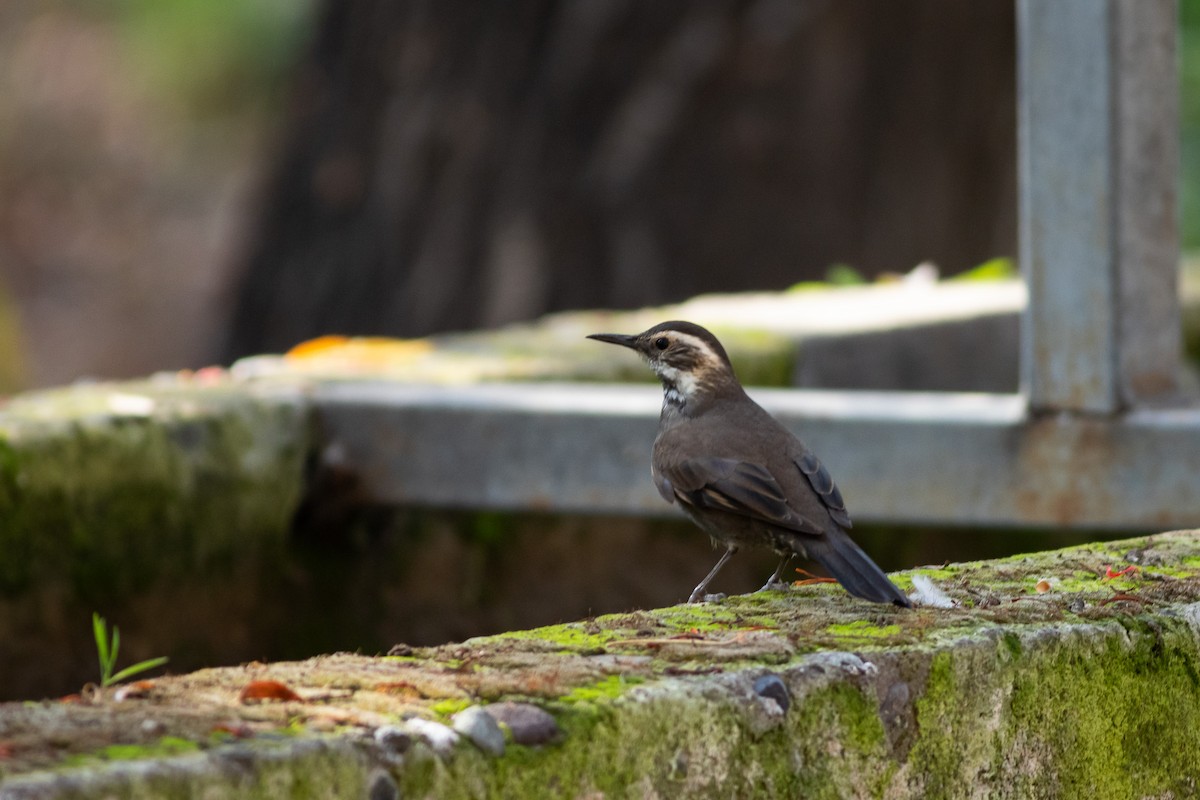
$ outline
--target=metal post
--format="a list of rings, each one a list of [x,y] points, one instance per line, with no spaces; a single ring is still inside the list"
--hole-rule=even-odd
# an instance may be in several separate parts
[[[1030,293],[1022,331],[1023,382],[1031,409],[1108,413],[1169,395],[1175,387],[1180,356],[1177,284],[1178,246],[1175,179],[1178,160],[1177,89],[1174,36],[1177,13],[1175,0],[1018,0],[1020,255]]]
[[[1130,405],[1171,399],[1177,387],[1182,351],[1179,275],[1180,252],[1177,199],[1179,168],[1178,66],[1177,51],[1178,10],[1176,0],[1120,0],[1114,5],[1116,126],[1116,240],[1118,296],[1119,389],[1125,403]]]

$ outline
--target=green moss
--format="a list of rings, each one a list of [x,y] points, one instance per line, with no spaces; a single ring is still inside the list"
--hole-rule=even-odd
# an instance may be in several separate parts
[[[626,676],[617,674],[608,676],[592,684],[577,687],[561,698],[562,702],[575,703],[601,702],[619,697],[631,686],[643,683],[645,679],[639,676]]]
[[[1189,633],[1178,631],[1170,634],[1176,646],[1167,658],[1160,658],[1155,636],[1135,637],[1131,646],[1115,638],[1089,647],[1059,650],[1037,673],[1026,672],[1015,684],[1009,732],[1013,739],[1033,738],[1029,749],[1053,759],[1062,796],[1124,797],[1128,786],[1137,786],[1142,796],[1160,795],[1182,788],[1180,781],[1194,769],[1196,752],[1200,752],[1200,730],[1194,724],[1200,705],[1195,679],[1196,646]]]
[[[766,628],[778,627],[778,620],[771,615],[762,613],[762,609],[773,601],[764,595],[752,594],[728,598],[720,604],[684,604],[656,610],[653,617],[671,632],[680,633],[694,630],[701,632],[761,627]]]
[[[911,583],[911,574],[917,574],[927,577],[933,581],[943,581],[952,580],[960,574],[960,572],[969,565],[957,565],[953,567],[935,568],[920,568],[908,571],[905,574],[896,576],[897,578],[908,577]]]
[[[1012,632],[999,639],[1007,657],[998,659],[984,646],[939,653],[931,663],[926,690],[916,706],[921,734],[909,756],[914,773],[926,776],[925,797],[962,797],[978,790],[977,776],[986,775],[1011,796],[1085,796],[1107,798],[1162,795],[1180,789],[1200,750],[1200,731],[1192,722],[1200,711],[1197,672],[1200,654],[1185,622],[1153,623],[1128,619],[1121,621],[1131,636],[1113,635],[1114,622],[1104,632],[1091,628],[1028,648]]]
[[[100,756],[108,760],[125,760],[166,757],[189,752],[199,751],[200,747],[194,742],[182,738],[167,736],[150,745],[112,745],[101,751]]]
[[[1189,723],[1200,711],[1200,653],[1185,621],[1125,617],[1098,624],[1060,628],[1052,637],[1044,624],[984,629],[938,651],[908,650],[897,673],[910,684],[913,721],[909,734],[886,732],[876,691],[852,680],[838,680],[796,698],[783,726],[754,734],[732,699],[688,693],[634,700],[618,675],[571,692],[561,703],[580,713],[558,716],[569,736],[560,746],[515,749],[497,762],[456,761],[424,775],[427,782],[413,796],[477,797],[481,770],[483,786],[502,787],[505,797],[534,797],[547,790],[568,795],[597,792],[613,798],[651,795],[704,797],[841,796],[950,798],[979,795],[1025,797],[1073,796],[1124,797],[1182,792],[1200,746],[1200,730]],[[902,627],[858,620],[826,626],[826,632],[860,638],[896,635]],[[896,750],[907,735],[912,748]]]
[[[114,744],[106,746],[93,753],[70,756],[62,762],[64,767],[70,768],[94,765],[102,761],[125,761],[167,758],[201,750],[200,746],[195,742],[177,737],[167,736],[154,742],[145,744]]]
[[[734,631],[742,629],[776,628],[779,623],[773,616],[762,612],[763,606],[771,601],[759,595],[732,597],[720,604],[686,604],[646,612],[642,624],[652,626],[658,635],[664,637],[691,632]],[[600,617],[589,623],[569,623],[554,625],[523,631],[507,632],[472,640],[480,643],[497,640],[549,642],[565,651],[580,652],[602,651],[616,641],[634,637],[637,632],[628,627],[626,615],[616,614]]]
[[[908,756],[913,770],[924,777],[925,788],[930,798],[955,796],[955,791],[967,788],[961,785],[961,767],[966,756],[964,744],[957,733],[962,727],[963,715],[960,682],[956,674],[955,661],[950,652],[936,654],[931,663],[924,695],[916,704],[919,729],[919,738]]]
[[[101,386],[22,396],[0,415],[0,553],[0,593],[16,593],[40,582],[66,582],[83,596],[121,596],[163,576],[191,574],[213,565],[231,563],[262,546],[281,546],[303,486],[303,464],[308,436],[301,409],[292,403],[261,400],[232,390],[137,394],[138,400],[154,406],[147,416],[119,416],[108,410],[113,388]]]
[[[525,631],[507,632],[488,637],[492,639],[512,639],[546,641],[557,645],[566,650],[585,650],[598,649],[616,636],[610,631],[595,633],[589,632],[582,623],[568,623],[548,626]]]
[[[886,739],[871,696],[843,684],[812,693],[788,717],[783,725],[756,735],[732,700],[710,704],[691,696],[658,696],[633,702],[619,700],[610,712],[559,719],[567,734],[562,744],[536,748],[512,746],[501,759],[489,760],[465,750],[452,760],[401,774],[402,797],[459,798],[489,796],[515,798],[598,794],[608,798],[675,797],[838,797],[859,795],[865,787],[871,796],[880,794],[895,766],[870,774],[867,765],[886,754]],[[827,758],[830,747],[846,748],[839,759]]]
[[[826,627],[825,632],[835,636],[851,638],[886,638],[900,634],[901,630],[900,626],[896,624],[881,626],[875,625],[863,619],[845,624],[834,624]]]
[[[451,699],[446,699],[435,702],[430,708],[432,712],[443,718],[448,718],[474,704],[473,700],[466,698],[459,699],[453,698]]]
[[[1197,570],[1194,568],[1174,567],[1162,565],[1154,565],[1143,569],[1140,573],[1141,577],[1148,579],[1158,577],[1179,579],[1192,578],[1197,576]]]

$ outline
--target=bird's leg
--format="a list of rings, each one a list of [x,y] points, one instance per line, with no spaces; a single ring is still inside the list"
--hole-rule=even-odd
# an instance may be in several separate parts
[[[692,603],[703,597],[705,588],[737,550],[736,546],[729,546],[714,567],[693,591],[688,599],[688,603]]]
[[[775,571],[763,587],[759,590],[760,592],[770,590],[778,586],[786,586],[786,583],[780,580],[783,573],[794,557],[794,554],[787,554],[781,560]]]

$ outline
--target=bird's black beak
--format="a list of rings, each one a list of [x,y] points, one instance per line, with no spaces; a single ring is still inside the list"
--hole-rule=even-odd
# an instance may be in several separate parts
[[[633,349],[637,348],[637,337],[632,335],[600,333],[588,335],[587,338],[619,345]]]

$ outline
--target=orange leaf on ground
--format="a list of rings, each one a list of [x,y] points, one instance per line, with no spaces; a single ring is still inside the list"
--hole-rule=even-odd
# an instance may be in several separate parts
[[[151,680],[142,680],[119,687],[114,694],[114,699],[118,702],[131,699],[142,698],[149,696],[155,685],[155,682]]]
[[[793,582],[792,586],[803,586],[820,583],[837,583],[836,579],[830,577],[818,576],[802,568],[796,567],[795,572],[805,577],[804,578]]]
[[[272,680],[256,680],[246,685],[239,694],[239,701],[245,704],[254,701],[274,700],[287,701],[298,701],[302,698],[286,685],[280,682]]]
[[[292,347],[286,354],[289,357],[301,358],[324,352],[343,345],[349,341],[349,337],[342,335],[325,335],[302,342]]]

